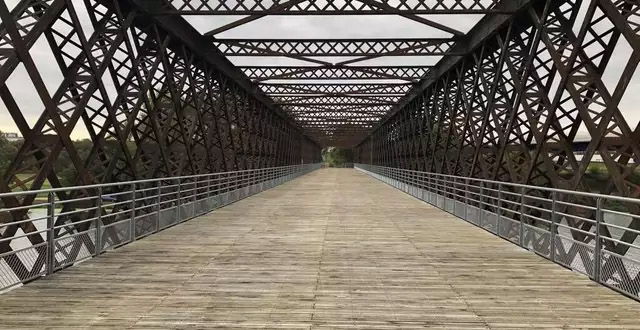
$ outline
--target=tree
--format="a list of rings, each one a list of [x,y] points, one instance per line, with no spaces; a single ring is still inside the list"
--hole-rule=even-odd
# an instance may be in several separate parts
[[[0,175],[4,174],[10,165],[12,161],[18,150],[16,143],[9,141],[3,136],[0,130]]]
[[[333,147],[330,147],[323,149],[322,154],[323,162],[327,163],[331,167],[336,167],[344,165],[346,163],[353,162],[353,155],[351,149],[341,149]]]

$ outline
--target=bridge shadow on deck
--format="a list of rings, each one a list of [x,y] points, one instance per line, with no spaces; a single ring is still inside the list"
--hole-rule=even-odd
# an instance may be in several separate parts
[[[139,241],[0,296],[0,323],[4,329],[64,328],[119,329],[286,328],[402,328],[486,329],[491,328],[578,328],[604,326],[640,327],[640,304],[428,205],[353,169],[323,169]]]

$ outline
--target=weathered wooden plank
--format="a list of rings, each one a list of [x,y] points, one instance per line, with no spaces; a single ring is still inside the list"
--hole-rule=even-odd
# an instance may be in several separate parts
[[[341,328],[379,329],[446,328],[452,329],[525,328],[640,328],[640,304],[449,215],[360,173],[349,169],[324,169],[172,228],[0,296],[0,323],[4,329],[64,328],[121,329],[281,328],[318,329]]]

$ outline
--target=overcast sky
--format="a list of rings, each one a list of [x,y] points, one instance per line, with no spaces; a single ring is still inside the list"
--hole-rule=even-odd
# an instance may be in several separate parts
[[[217,35],[218,38],[368,38],[449,37],[449,34],[398,16],[269,16]],[[8,85],[29,123],[33,124],[41,113],[43,107],[24,69],[21,65],[9,78]],[[41,38],[30,51],[50,93],[53,94],[63,78],[45,40]],[[635,74],[620,107],[633,130],[640,119],[640,112],[637,107],[640,102],[640,79]],[[611,93],[631,52],[629,47],[624,40],[616,51],[612,63],[605,74],[604,79]],[[357,65],[432,65],[438,61],[440,57],[390,57],[361,62]],[[185,18],[199,31],[205,32],[243,17],[239,16],[190,16]],[[309,65],[305,62],[286,58],[260,57],[235,57],[230,59],[235,65]],[[444,16],[430,15],[425,17],[448,25],[464,32],[468,31],[479,19],[480,15],[468,15]],[[18,132],[3,103],[0,100],[0,130],[7,132]],[[92,34],[92,28],[81,0],[72,0],[81,18],[86,35]],[[86,137],[86,131],[80,129],[81,123],[73,134],[74,138]],[[5,0],[11,10],[19,0]],[[325,58],[321,60],[338,62],[348,58]],[[110,81],[106,82],[110,91],[113,85]]]

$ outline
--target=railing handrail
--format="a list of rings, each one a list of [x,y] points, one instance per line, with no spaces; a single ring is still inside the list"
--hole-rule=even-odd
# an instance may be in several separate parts
[[[587,275],[593,280],[635,299],[640,301],[640,288],[636,284],[640,276],[640,244],[636,243],[640,231],[629,227],[627,222],[640,219],[640,214],[635,213],[635,208],[619,211],[603,202],[609,199],[639,204],[640,199],[628,198],[519,184],[449,175],[367,164],[356,164],[356,168],[389,185],[521,247],[568,268]],[[567,202],[557,198],[561,194],[576,196],[589,196],[595,199],[595,205],[590,205],[594,200],[574,200]],[[540,197],[538,193],[541,189],[550,192],[548,197]],[[605,219],[607,213],[618,217]],[[510,186],[515,187],[512,192],[505,188]]]
[[[428,175],[459,179],[472,180],[479,182],[494,184],[498,184],[516,187],[519,188],[524,188],[567,194],[576,195],[584,197],[591,197],[596,199],[600,198],[634,203],[640,203],[640,198],[636,198],[602,194],[570,190],[567,189],[553,188],[522,184],[504,181],[498,181],[478,178],[459,176],[430,172],[398,168],[385,166],[360,163],[354,163],[354,165],[361,165],[372,166],[382,168],[400,170],[413,173],[428,174]]]
[[[194,178],[198,178],[229,174],[252,172],[256,171],[273,170],[283,168],[287,168],[306,165],[311,165],[314,163],[309,163],[305,164],[301,164],[280,166],[252,169],[232,171],[220,172],[201,174],[181,176],[166,177],[147,179],[107,183],[103,183],[88,185],[73,186],[57,188],[53,188],[12,192],[0,193],[0,198],[6,197],[35,194],[66,191],[78,190],[93,189],[126,185],[144,183],[151,183],[161,181],[178,180]]]
[[[5,218],[0,220],[0,229],[4,232],[6,228],[29,225],[29,230],[15,233],[1,238],[0,262],[0,291],[51,274],[74,264],[99,255],[108,250],[117,248],[169,227],[199,216],[239,200],[273,187],[320,168],[319,162],[293,165],[195,175],[50,189],[13,193],[13,195],[36,193],[46,195],[46,202],[0,208],[0,214]],[[70,192],[79,189],[96,189],[87,197],[57,198],[55,192],[61,191]],[[103,188],[114,186],[122,187],[119,191],[108,193]],[[158,183],[148,187],[143,183]],[[23,268],[34,268],[25,272]],[[172,182],[163,185],[164,181]]]

